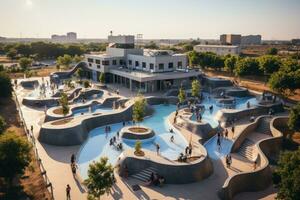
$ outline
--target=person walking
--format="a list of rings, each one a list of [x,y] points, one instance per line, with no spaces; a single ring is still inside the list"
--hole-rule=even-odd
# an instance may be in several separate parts
[[[229,168],[229,155],[226,155],[225,161],[226,163],[226,167]]]
[[[156,147],[157,155],[159,155],[160,148],[159,144],[156,144]]]
[[[71,200],[70,191],[71,193],[71,188],[68,183],[66,189],[66,194],[67,200]]]
[[[33,133],[33,125],[31,125],[31,133]]]
[[[189,157],[191,157],[192,153],[192,149],[193,148],[189,147]]]
[[[221,144],[220,137],[218,137],[217,140],[218,151],[220,151],[221,147]]]
[[[76,165],[77,164],[73,163],[71,164],[71,168],[73,176],[74,178],[76,175]]]
[[[76,159],[76,157],[73,153],[71,156],[71,164],[75,163]]]

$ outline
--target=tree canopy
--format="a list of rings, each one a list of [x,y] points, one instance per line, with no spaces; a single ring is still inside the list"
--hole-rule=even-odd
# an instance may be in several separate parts
[[[281,154],[279,158],[278,164],[273,175],[273,181],[274,183],[278,188],[277,198],[283,200],[294,200],[299,199],[300,195],[300,178],[299,180],[300,174],[300,148],[296,151],[286,151],[282,153]]]
[[[94,162],[89,165],[88,173],[88,177],[84,182],[88,190],[88,195],[92,197],[93,198],[100,198],[101,195],[105,194],[105,192],[109,192],[115,181],[112,165],[108,163],[108,158],[106,157],[102,157],[99,162]]]
[[[289,115],[288,126],[291,130],[298,131],[300,131],[300,102],[298,102],[298,104],[293,107],[292,108],[290,111]]]
[[[10,185],[12,180],[15,176],[19,174],[23,174],[25,169],[29,164],[31,161],[31,153],[30,155],[31,148],[31,144],[24,138],[18,135],[13,132],[7,132],[1,135],[0,136],[0,177],[4,177]]]
[[[146,103],[146,99],[141,94],[137,94],[139,95],[135,98],[135,101],[133,107],[133,115],[132,117],[135,122],[142,122],[144,118],[145,114]]]
[[[59,102],[62,107],[62,112],[64,116],[68,114],[69,112],[68,98],[66,93],[62,93],[60,98],[59,101]]]
[[[181,87],[179,90],[178,98],[180,103],[183,103],[186,99],[186,95],[185,90]]]
[[[194,97],[198,97],[200,92],[200,87],[201,89],[200,82],[196,79],[192,81],[192,89],[191,90],[193,98]]]
[[[260,70],[258,61],[256,59],[248,57],[242,59],[238,59],[237,63],[236,64],[236,68],[235,66],[234,72],[236,76],[251,75],[259,75],[261,74],[261,70]]]
[[[277,55],[278,51],[278,49],[273,47],[271,49],[270,47],[267,51],[267,54],[270,55]]]
[[[264,72],[266,74],[270,74],[274,72],[278,71],[281,65],[280,59],[276,56],[269,55],[265,55],[258,58],[260,70]]]
[[[1,135],[4,131],[6,126],[6,122],[4,118],[0,115],[0,133]]]
[[[99,78],[99,82],[103,84],[105,83],[105,73],[100,73]]]
[[[2,97],[6,98],[4,97],[10,97],[12,93],[13,88],[12,85],[11,80],[8,74],[4,71],[0,71],[0,98]]]
[[[234,70],[238,59],[236,56],[229,56],[225,59],[224,64],[225,67],[224,67],[226,71],[233,73]]]
[[[67,69],[69,66],[73,61],[72,57],[69,55],[65,54],[64,56],[60,56],[57,58],[57,62],[58,64],[66,67]]]
[[[32,64],[33,60],[31,58],[23,57],[19,59],[19,64],[23,71],[26,71]]]

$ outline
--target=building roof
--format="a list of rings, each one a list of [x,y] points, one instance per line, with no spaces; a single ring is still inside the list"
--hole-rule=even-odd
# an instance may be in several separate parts
[[[231,45],[203,45],[199,44],[201,45],[195,45],[195,47],[200,47],[215,48],[239,48],[239,46]]]
[[[192,70],[180,71],[178,70],[170,72],[164,72],[154,73],[138,70],[133,70],[125,69],[120,67],[118,68],[110,68],[110,73],[118,75],[129,78],[135,80],[139,82],[143,82],[157,80],[163,80],[174,79],[183,78],[194,77],[200,75],[201,73],[200,71]]]

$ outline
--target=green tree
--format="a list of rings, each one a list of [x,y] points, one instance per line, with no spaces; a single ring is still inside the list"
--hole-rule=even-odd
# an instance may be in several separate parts
[[[236,68],[235,66],[234,72],[236,76],[253,75],[261,75],[261,71],[260,70],[258,61],[254,58],[246,57],[247,58],[239,59],[238,60],[236,64]]]
[[[298,104],[293,107],[290,111],[289,115],[288,126],[291,130],[298,131],[300,131],[300,104],[298,101]]]
[[[24,138],[18,135],[13,132],[7,132],[1,135],[0,136],[0,177],[4,177],[6,181],[9,185],[11,188],[13,178],[17,175],[21,175],[23,174],[26,167],[30,164],[31,160],[31,156],[30,152],[31,150],[31,146],[29,142]]]
[[[135,99],[135,101],[133,107],[133,113],[132,117],[134,121],[138,123],[143,121],[145,114],[146,103],[146,99],[140,94],[138,94],[138,95]]]
[[[76,72],[77,77],[81,78],[80,79],[80,80],[85,76],[84,71],[83,69],[79,68]]]
[[[277,55],[278,51],[278,49],[273,47],[274,48],[270,48],[267,50],[267,54],[270,55]]]
[[[73,59],[75,63],[79,63],[80,62],[84,59],[83,58],[82,56],[75,55]]]
[[[264,72],[264,74],[270,74],[274,72],[278,71],[281,65],[280,59],[276,56],[269,55],[265,55],[258,58],[260,70]]]
[[[90,82],[87,80],[86,79],[83,83],[85,88],[91,87],[90,86]]]
[[[71,56],[66,54],[64,56],[60,56],[57,58],[57,62],[58,64],[66,67],[66,68],[70,68],[69,67],[73,60]]]
[[[3,72],[0,72],[0,98],[2,97],[6,98],[7,97],[11,97],[12,91],[13,89],[10,77],[9,76],[5,71],[1,71]]]
[[[8,56],[6,57],[9,57],[11,59],[15,59],[17,55],[17,50],[12,48],[12,49],[9,50],[6,55]]]
[[[284,200],[295,200],[299,199],[300,195],[300,178],[299,180],[300,174],[300,148],[296,151],[286,151],[281,153],[278,161],[277,166],[273,175],[273,181],[276,187],[279,189],[277,195],[277,199]]]
[[[68,98],[66,93],[62,93],[60,98],[59,101],[59,102],[62,107],[62,112],[65,117],[69,112],[69,105]]]
[[[135,151],[136,153],[140,153],[142,148],[142,144],[140,140],[137,140],[135,143]]]
[[[233,73],[234,70],[238,59],[236,56],[229,56],[231,57],[227,57],[224,62],[225,70],[231,73]]]
[[[29,57],[32,53],[31,46],[30,44],[18,43],[20,44],[17,44],[15,48],[17,52],[17,54],[19,54],[25,57]]]
[[[189,44],[185,44],[183,47],[183,50],[186,52],[193,51],[193,45]]]
[[[4,132],[6,125],[5,119],[1,116],[0,117],[0,134],[2,134]]]
[[[296,60],[285,60],[283,63],[282,67],[280,68],[278,72],[273,73],[270,78],[268,83],[272,90],[279,92],[284,94],[291,93],[293,94],[295,90],[300,88],[300,67]]]
[[[145,45],[144,47],[147,49],[159,49],[159,48],[155,42],[154,41],[150,41],[150,43]]]
[[[88,190],[88,195],[92,198],[96,198],[100,199],[100,196],[104,194],[109,192],[115,182],[115,179],[112,165],[108,163],[108,158],[106,157],[102,157],[99,162],[93,162],[93,163],[89,165],[88,173],[88,177],[84,182]]]
[[[23,71],[26,71],[31,65],[33,61],[31,58],[29,58],[23,57],[19,59],[19,64]]]
[[[191,90],[193,98],[194,97],[198,97],[200,92],[200,87],[201,89],[200,82],[196,79],[192,81],[192,89]]]
[[[105,84],[105,73],[100,73],[99,78],[99,82],[103,84]]]
[[[200,58],[199,53],[195,51],[192,51],[188,53],[189,64],[192,68],[192,66],[196,66],[200,65]]]
[[[181,87],[179,90],[178,98],[180,103],[183,103],[186,99],[186,95],[185,90]]]

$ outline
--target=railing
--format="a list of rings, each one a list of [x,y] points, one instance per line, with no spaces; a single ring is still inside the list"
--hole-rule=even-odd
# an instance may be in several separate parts
[[[19,103],[18,98],[14,90],[13,93],[14,98],[17,108],[20,118],[21,122],[21,126],[23,126],[25,132],[27,137],[28,141],[32,143],[35,156],[37,163],[41,171],[41,174],[44,180],[46,187],[50,193],[51,197],[52,200],[54,200],[53,186],[48,176],[38,152],[38,150],[36,146],[36,143],[35,138],[33,134],[28,128],[26,123]]]

